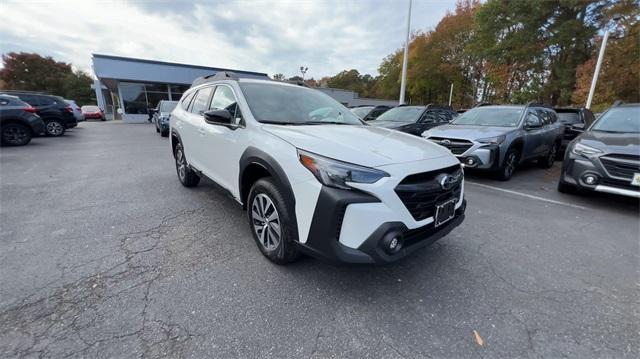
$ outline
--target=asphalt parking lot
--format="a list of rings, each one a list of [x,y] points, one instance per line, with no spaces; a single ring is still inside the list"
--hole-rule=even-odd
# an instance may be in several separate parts
[[[397,357],[402,358],[537,357],[639,357],[639,202],[612,196],[572,196],[557,193],[555,187],[559,164],[549,170],[525,167],[507,184],[471,172],[467,177],[467,220],[441,241],[396,264],[380,267],[335,265],[306,257],[290,266],[276,266],[261,256],[251,237],[243,210],[207,180],[194,189],[182,188],[176,176],[168,140],[157,135],[151,125],[87,122],[60,138],[35,138],[28,147],[0,149],[0,357],[225,357]]]

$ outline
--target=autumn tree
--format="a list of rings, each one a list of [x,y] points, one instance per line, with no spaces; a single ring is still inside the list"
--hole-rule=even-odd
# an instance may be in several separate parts
[[[2,55],[3,67],[0,71],[0,80],[2,84],[2,88],[18,90],[40,91],[76,100],[80,104],[95,103],[95,93],[90,87],[93,81],[89,75],[82,71],[74,71],[70,64],[56,61],[51,57],[44,57],[34,53],[18,53],[13,52]]]

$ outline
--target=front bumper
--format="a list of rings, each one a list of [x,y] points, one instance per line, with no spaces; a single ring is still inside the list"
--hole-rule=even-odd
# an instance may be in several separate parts
[[[393,262],[408,255],[418,249],[433,243],[446,235],[463,221],[466,207],[463,185],[458,197],[450,197],[456,199],[454,218],[436,228],[432,217],[417,221],[411,216],[399,199],[402,210],[395,209],[393,203],[385,202],[375,196],[359,190],[342,190],[323,186],[319,193],[306,242],[299,244],[302,251],[310,255],[337,262],[362,264],[373,263],[379,264]],[[399,241],[399,246],[393,251],[388,251],[388,244],[393,237]],[[392,196],[397,196],[394,192]]]
[[[632,197],[640,198],[640,186],[632,186],[630,178],[611,176],[598,157],[587,158],[575,154],[568,150],[564,159],[560,182],[564,184],[573,186],[580,189],[615,194]],[[596,177],[597,181],[591,184],[586,183],[585,180],[590,175]]]
[[[465,167],[468,168],[482,170],[490,170],[490,171],[498,169],[500,164],[500,149],[499,145],[477,144],[471,147],[471,148],[460,155],[456,156]]]

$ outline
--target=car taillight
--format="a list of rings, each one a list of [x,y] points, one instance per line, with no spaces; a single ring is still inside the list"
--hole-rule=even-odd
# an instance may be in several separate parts
[[[69,106],[64,108],[66,109],[65,110],[68,112],[72,113],[73,111],[73,109]]]
[[[24,111],[32,113],[36,113],[38,111],[33,107],[30,106],[28,107],[23,108]]]

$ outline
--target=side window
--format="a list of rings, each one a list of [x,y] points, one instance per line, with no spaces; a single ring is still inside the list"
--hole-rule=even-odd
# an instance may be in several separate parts
[[[436,121],[436,115],[435,111],[427,111],[422,117],[420,120],[420,122],[425,123],[432,123]]]
[[[549,114],[546,110],[542,109],[537,109],[536,111],[540,119],[543,126],[548,125],[550,122]]]
[[[547,110],[549,116],[550,122],[552,124],[557,122],[557,113],[556,115],[555,111]]]
[[[48,106],[56,104],[56,103],[55,99],[50,97],[44,96],[39,96],[39,98],[38,102],[40,106]]]
[[[235,120],[236,124],[240,123],[242,117],[239,109],[237,103],[237,101],[233,92],[229,87],[223,85],[217,86],[217,87],[211,102],[209,109],[214,109],[219,110],[223,109],[229,111],[232,116]]]
[[[189,106],[194,96],[195,92],[195,91],[189,94],[181,101],[181,105],[184,110],[187,111],[188,111]]]
[[[446,123],[450,121],[451,121],[451,114],[446,111],[439,111],[438,114],[438,122],[441,123]]]
[[[19,97],[22,101],[26,102],[32,106],[39,106],[40,104],[38,100],[37,96],[29,95],[19,95]]]
[[[194,98],[193,103],[191,106],[190,112],[192,113],[201,115],[207,108],[208,101],[213,88],[214,87],[208,87],[198,90],[198,91]]]

